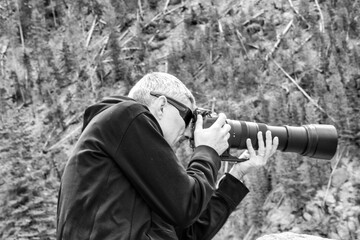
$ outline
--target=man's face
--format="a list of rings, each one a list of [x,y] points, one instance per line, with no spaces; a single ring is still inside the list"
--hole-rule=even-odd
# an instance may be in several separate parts
[[[163,95],[159,93],[151,92],[151,95],[158,98],[154,102],[150,108],[150,110],[157,119],[162,129],[164,136],[165,140],[173,147],[177,147],[179,142],[191,136],[191,131],[189,126],[192,116],[191,101],[187,100],[181,102],[171,97]]]
[[[190,126],[185,127],[185,122],[183,118],[181,116],[179,110],[168,102],[167,103],[164,108],[164,116],[160,124],[161,125],[165,140],[169,143],[169,145],[173,147],[177,147],[181,141],[187,138],[190,138],[191,134]],[[191,107],[190,100],[185,103],[183,102],[186,106],[190,108]]]

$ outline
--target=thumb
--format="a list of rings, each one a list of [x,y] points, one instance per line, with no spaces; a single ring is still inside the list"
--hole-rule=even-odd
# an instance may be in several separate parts
[[[196,123],[195,125],[195,129],[203,129],[203,119],[202,115],[198,114],[197,117]]]

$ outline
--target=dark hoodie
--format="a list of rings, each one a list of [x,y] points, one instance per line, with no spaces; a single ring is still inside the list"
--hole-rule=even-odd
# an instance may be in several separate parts
[[[170,146],[163,137],[162,131],[157,121],[145,106],[125,97],[112,97],[90,107],[85,112],[82,133],[67,163],[63,174],[59,197],[57,215],[57,239],[73,240],[90,239],[104,240],[109,239],[168,239],[211,239],[225,222],[229,215],[248,192],[247,188],[239,181],[229,174],[220,183],[219,188],[215,191],[215,186],[217,175],[220,165],[220,159],[218,155],[213,149],[206,146],[200,146],[195,149],[187,169],[183,168]]]

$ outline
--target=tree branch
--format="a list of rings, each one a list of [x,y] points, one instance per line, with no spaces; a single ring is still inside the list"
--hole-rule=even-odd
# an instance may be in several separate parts
[[[97,20],[97,16],[95,16],[95,18],[89,31],[89,32],[86,42],[85,47],[87,48],[89,46],[93,32],[96,25]]]
[[[232,6],[227,7],[223,13],[221,15],[220,13],[220,18],[222,18],[228,14],[231,10],[238,8],[241,6],[241,2],[239,3],[235,3],[235,4],[233,3],[229,4]]]
[[[323,209],[325,206],[326,200],[329,190],[331,186],[332,178],[334,174],[335,170],[336,171],[340,161],[341,161],[342,158],[345,150],[345,148],[340,149],[342,150],[337,151],[337,152],[334,159],[336,160],[335,164],[332,168],[332,172],[331,172],[327,186],[327,187],[323,201],[322,205]]]
[[[292,0],[288,0],[288,1],[290,5],[290,6],[295,13],[300,17],[302,21],[306,23],[308,29],[310,26],[306,20],[295,8],[293,4]]]
[[[319,12],[320,18],[320,24],[319,29],[321,33],[324,33],[324,25],[325,27],[324,23],[324,19],[320,6],[318,2],[318,0],[315,0],[315,3],[317,8]]]
[[[199,73],[205,68],[206,64],[204,63],[202,63],[198,69],[197,69],[193,75],[194,78],[196,78]],[[211,64],[215,64],[222,56],[220,53],[211,63]]]
[[[247,59],[249,59],[248,53],[244,44],[242,35],[241,34],[238,30],[236,30],[236,34],[238,38],[245,53]]]
[[[143,12],[141,0],[138,0],[138,5],[139,9],[138,12],[141,19],[142,21],[143,17]]]
[[[46,153],[58,147],[59,146],[66,140],[75,134],[80,132],[82,127],[83,126],[79,126],[74,129],[76,130],[74,130],[67,135],[56,143],[50,147],[46,149],[46,145],[47,145],[49,141],[48,142],[49,138],[47,141],[44,145],[43,149],[43,153]],[[50,134],[51,136],[52,134],[53,133],[55,129],[53,129]]]
[[[19,19],[18,25],[19,27],[19,31],[22,47],[25,54],[25,45],[23,31],[21,23],[20,13],[20,9],[18,8],[20,8],[18,3],[18,1],[16,5],[17,7],[17,11]]]
[[[259,12],[247,20],[242,24],[244,26],[248,24],[249,22],[250,24],[250,21],[260,16],[266,12],[263,10]]]
[[[280,35],[278,36],[277,41],[271,51],[266,55],[265,60],[268,61],[270,57],[271,58],[273,54],[280,44],[283,38],[289,30],[292,25],[293,21],[292,19],[287,25],[286,27]]]
[[[166,12],[169,4],[170,2],[170,0],[166,0],[165,6],[164,7],[163,12]]]
[[[143,28],[146,28],[155,21],[179,9],[185,6],[185,4],[183,4],[170,10],[165,12],[166,11],[158,13],[155,17],[150,20],[147,24],[145,24]]]
[[[298,46],[294,52],[294,53],[298,53],[303,46],[311,39],[313,35],[311,35],[305,39],[300,45],[301,46]]]

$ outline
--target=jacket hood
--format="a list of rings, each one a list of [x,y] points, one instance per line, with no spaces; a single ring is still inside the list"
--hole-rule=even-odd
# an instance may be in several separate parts
[[[92,105],[86,109],[84,115],[83,120],[83,124],[81,132],[82,132],[93,118],[100,113],[105,110],[115,105],[125,101],[130,101],[137,102],[133,99],[128,97],[120,96],[110,96],[112,97],[107,97],[105,98],[101,101]]]

